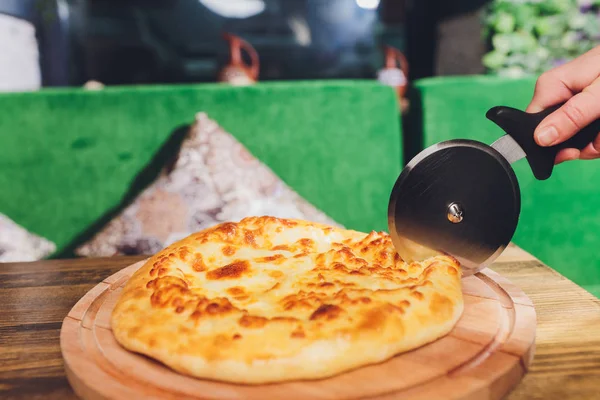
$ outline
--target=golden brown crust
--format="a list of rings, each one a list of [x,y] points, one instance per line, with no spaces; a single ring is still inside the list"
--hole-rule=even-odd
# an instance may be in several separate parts
[[[225,223],[190,236],[166,248],[149,259],[132,277],[126,285],[112,315],[112,329],[117,339],[125,348],[150,356],[181,372],[197,377],[243,383],[260,383],[325,377],[368,364],[382,361],[400,352],[412,349],[434,340],[450,331],[463,310],[459,264],[450,257],[431,258],[422,263],[407,264],[397,255],[387,234],[374,232],[368,234],[302,221],[253,216],[236,223]]]

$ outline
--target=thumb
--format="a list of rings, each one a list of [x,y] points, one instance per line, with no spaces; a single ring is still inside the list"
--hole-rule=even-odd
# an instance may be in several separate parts
[[[564,105],[545,118],[536,129],[534,133],[534,138],[537,144],[544,147],[556,145],[569,139],[582,129],[600,117],[600,79],[596,79],[593,83],[567,101]]]

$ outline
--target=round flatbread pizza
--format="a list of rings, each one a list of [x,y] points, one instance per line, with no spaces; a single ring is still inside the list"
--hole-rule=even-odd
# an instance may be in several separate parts
[[[364,233],[305,221],[252,216],[236,223],[223,223],[192,235],[171,245],[148,259],[126,284],[112,313],[111,324],[116,339],[124,348],[150,357],[181,373],[200,378],[244,384],[257,384],[329,377],[356,368],[384,361],[399,353],[417,348],[446,335],[455,325],[463,311],[460,264],[451,257],[437,256],[420,263],[405,263],[397,253],[387,232]]]

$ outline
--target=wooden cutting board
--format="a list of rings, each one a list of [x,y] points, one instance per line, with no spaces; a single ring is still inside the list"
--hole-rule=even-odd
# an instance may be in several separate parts
[[[259,400],[288,398],[301,399],[471,399],[475,400],[500,399],[516,386],[526,372],[534,354],[536,315],[532,302],[521,290],[499,275],[488,269],[474,276],[463,279],[465,307],[463,315],[453,330],[443,338],[413,351],[401,354],[383,363],[367,366],[327,379],[255,386],[231,384],[192,378],[180,374],[149,358],[127,351],[116,342],[110,327],[110,315],[124,284],[134,272],[143,265],[143,261],[128,267],[109,277],[88,292],[71,310],[63,322],[60,339],[67,377],[75,392],[84,399],[223,399],[254,399]]]

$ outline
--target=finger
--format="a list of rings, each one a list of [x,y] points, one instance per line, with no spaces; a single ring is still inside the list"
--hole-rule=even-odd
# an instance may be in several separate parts
[[[566,148],[568,149],[563,149],[559,151],[556,157],[555,162],[556,165],[566,161],[576,160],[576,159],[580,158],[580,151],[576,149],[572,148]]]
[[[537,144],[541,146],[550,146],[558,144],[568,139],[585,127],[600,117],[600,78],[597,78],[591,85],[587,87],[581,92],[569,99],[564,105],[544,119],[535,130],[534,137]]]
[[[581,91],[586,87],[600,75],[598,68],[600,61],[600,46],[597,47],[574,59],[541,75],[537,80],[532,100],[526,110],[528,112],[538,112],[557,104],[566,101],[575,94]]]
[[[560,80],[573,92],[577,93],[583,90],[600,75],[598,65],[600,65],[600,45],[590,51],[557,68],[555,72]]]
[[[584,160],[595,159],[600,158],[600,133],[593,142],[592,142],[582,150],[580,155],[579,158]]]
[[[543,74],[537,79],[532,99],[525,112],[536,113],[555,105],[566,101],[572,97],[573,93],[563,81],[559,77],[555,69]]]

